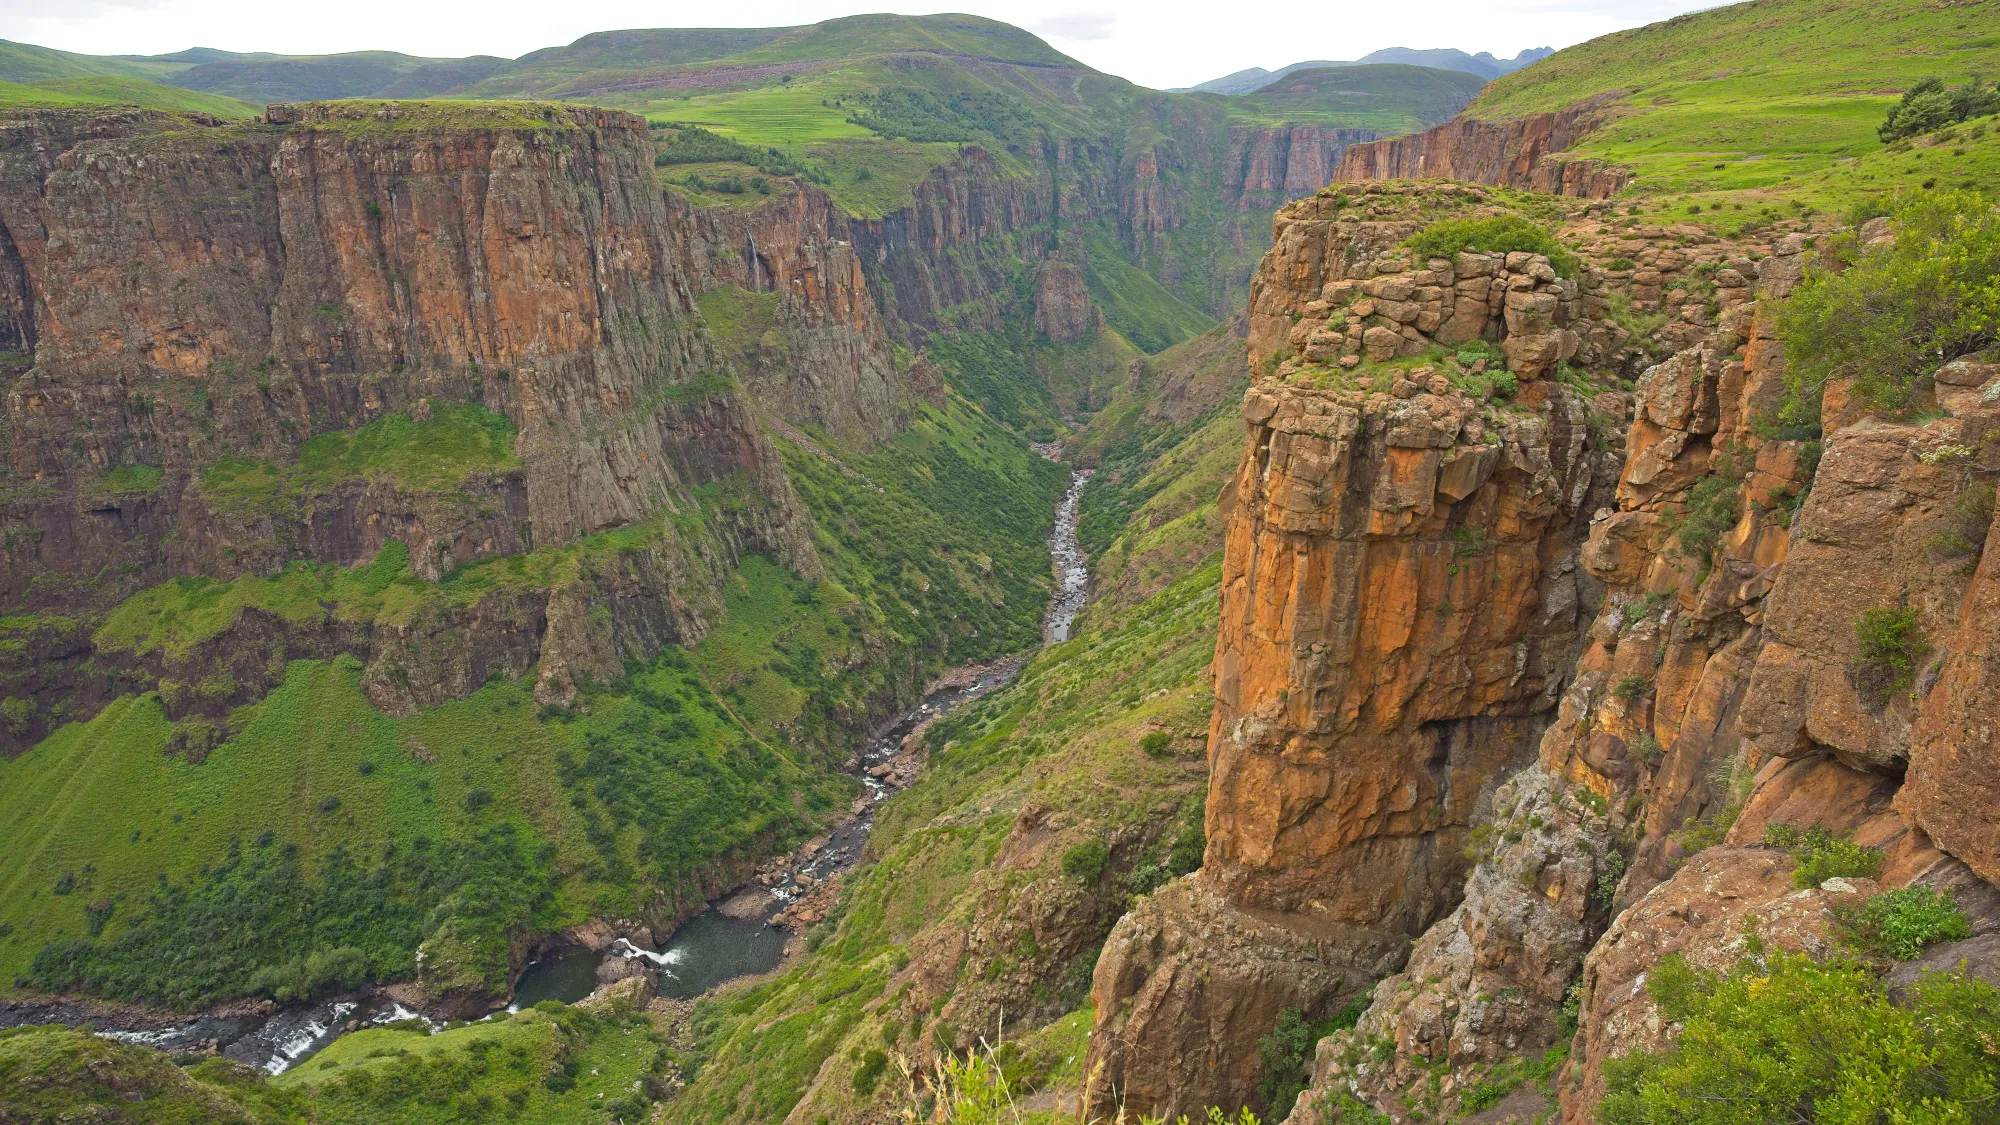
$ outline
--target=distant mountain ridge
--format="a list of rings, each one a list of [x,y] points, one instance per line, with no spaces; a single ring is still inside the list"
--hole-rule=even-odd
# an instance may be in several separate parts
[[[1555,48],[1545,47],[1524,50],[1512,59],[1499,59],[1489,52],[1470,54],[1458,49],[1415,49],[1398,47],[1378,50],[1358,60],[1346,61],[1317,60],[1294,63],[1275,71],[1251,68],[1189,87],[1177,92],[1207,92],[1233,95],[1251,93],[1299,70],[1378,64],[1406,64],[1467,73],[1489,80],[1514,72],[1555,53]]]

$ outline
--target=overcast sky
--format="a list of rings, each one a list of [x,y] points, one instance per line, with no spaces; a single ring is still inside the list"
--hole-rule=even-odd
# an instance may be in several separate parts
[[[164,54],[193,46],[303,54],[383,48],[432,57],[483,54],[513,57],[538,48],[567,43],[588,32],[624,28],[793,25],[869,11],[968,11],[1028,27],[1074,58],[1147,86],[1181,87],[1256,65],[1272,69],[1304,59],[1352,59],[1384,46],[1449,47],[1510,57],[1524,48],[1571,45],[1605,33],[1713,5],[1715,0],[1106,0],[1021,0],[1009,4],[961,0],[948,6],[844,0],[762,0],[758,3],[618,0],[552,4],[544,0],[345,0],[337,4],[255,0],[0,0],[0,38],[93,54]]]

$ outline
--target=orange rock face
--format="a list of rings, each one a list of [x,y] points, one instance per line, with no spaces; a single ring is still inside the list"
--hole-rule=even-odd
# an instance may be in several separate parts
[[[1608,500],[1617,462],[1593,440],[1582,399],[1555,383],[1506,410],[1421,376],[1392,394],[1293,385],[1287,367],[1253,385],[1242,406],[1250,440],[1226,496],[1227,531],[1209,749],[1208,852],[1195,889],[1151,898],[1115,929],[1097,969],[1092,1060],[1129,1109],[1172,1114],[1211,1104],[1254,1104],[1254,1046],[1283,1006],[1319,1010],[1399,961],[1406,941],[1456,906],[1468,861],[1463,854],[1473,817],[1508,768],[1531,757],[1591,606],[1575,560],[1593,503]],[[1397,245],[1415,223],[1324,221],[1314,200],[1288,209],[1253,289],[1250,359],[1258,371],[1292,327],[1281,311],[1291,295],[1332,282],[1326,263]],[[1433,282],[1385,271],[1373,279],[1415,287]]]
[[[1608,199],[1621,191],[1627,178],[1624,170],[1597,160],[1566,160],[1557,155],[1603,123],[1603,110],[1594,102],[1551,113],[1535,114],[1516,119],[1490,120],[1461,116],[1424,132],[1347,147],[1333,179],[1340,181],[1403,179],[1452,179],[1593,199]]]
[[[1240,904],[1303,913],[1396,933],[1442,910],[1462,869],[1450,834],[1463,830],[1485,779],[1531,746],[1575,637],[1579,596],[1566,554],[1575,547],[1577,506],[1590,489],[1593,465],[1581,412],[1567,397],[1551,395],[1546,413],[1487,420],[1464,398],[1424,394],[1372,408],[1290,388],[1259,386],[1245,400],[1251,444],[1237,475],[1224,564],[1221,630],[1214,667],[1217,703],[1211,724],[1207,878]]]
[[[2000,883],[2000,757],[2000,742],[1996,742],[2000,694],[2000,523],[1987,536],[1976,571],[1957,610],[1957,628],[1939,638],[1945,655],[1911,736],[1910,763],[1906,784],[1897,797],[1897,808],[1930,835],[1940,846],[1966,862],[1988,882]]]
[[[371,102],[275,107],[268,123],[225,125],[143,111],[28,111],[0,117],[0,276],[4,318],[32,366],[16,371],[3,407],[9,469],[35,488],[10,492],[0,554],[0,598],[21,611],[102,612],[136,589],[190,573],[226,580],[307,557],[349,565],[368,561],[391,537],[410,544],[413,570],[432,579],[461,562],[564,543],[591,532],[657,520],[706,483],[727,480],[744,495],[739,517],[698,531],[666,533],[616,567],[586,566],[560,591],[508,592],[361,636],[336,620],[310,625],[247,616],[238,632],[148,672],[188,683],[228,671],[236,692],[201,704],[218,712],[259,697],[283,658],[371,653],[365,685],[380,706],[399,712],[466,693],[495,672],[516,677],[540,661],[544,697],[564,698],[574,677],[616,675],[625,658],[700,636],[721,613],[720,581],[738,550],[766,549],[808,575],[820,569],[807,524],[778,458],[701,326],[688,231],[674,221],[655,179],[645,122],[624,112],[536,106],[438,109]],[[428,489],[372,478],[313,485],[281,504],[225,504],[203,487],[203,474],[225,457],[288,466],[313,435],[457,404],[476,404],[512,423],[516,466]],[[798,318],[839,320],[854,345],[827,364],[848,378],[824,394],[878,433],[897,424],[892,395],[848,392],[893,376],[853,253],[831,242],[781,255],[771,277],[797,289]],[[135,463],[162,469],[156,488],[103,501],[93,489],[106,469]],[[41,683],[87,707],[95,686]],[[588,610],[605,596],[628,608],[613,622]]]

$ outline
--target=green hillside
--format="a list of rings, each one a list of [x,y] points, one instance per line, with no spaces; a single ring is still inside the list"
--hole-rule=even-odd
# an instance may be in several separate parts
[[[276,102],[364,97],[423,98],[446,93],[476,82],[507,62],[488,55],[457,59],[431,59],[383,51],[366,51],[332,55],[221,60],[194,65],[175,76],[172,81],[189,88],[241,98],[261,105]]]
[[[471,696],[400,719],[379,712],[361,690],[362,663],[352,657],[293,661],[269,696],[228,715],[228,737],[216,746],[206,721],[169,722],[155,692],[125,696],[0,767],[0,985],[101,992],[179,1006],[263,991],[304,952],[349,950],[373,979],[407,977],[418,944],[471,981],[501,986],[511,934],[549,931],[590,916],[640,916],[664,903],[701,901],[700,874],[722,856],[782,849],[805,838],[852,797],[853,781],[840,773],[854,719],[943,666],[1016,652],[1035,643],[1049,582],[1044,542],[1064,471],[955,395],[940,409],[920,406],[910,429],[866,452],[786,449],[786,465],[815,520],[828,579],[809,583],[761,556],[746,556],[725,590],[725,617],[699,644],[629,665],[625,678],[589,688],[576,707],[537,708],[532,677],[492,680]],[[100,627],[98,642],[118,651],[183,646],[217,635],[243,612],[379,621],[549,582],[551,572],[617,565],[622,553],[669,529],[629,526],[563,546],[464,567],[435,584],[413,574],[399,542],[358,568],[298,563],[274,578],[175,581],[137,594]],[[717,491],[701,519],[718,519],[735,498]],[[241,464],[214,488],[244,486]],[[351,460],[365,433],[332,452]],[[189,961],[172,952],[195,947],[212,954]],[[522,891],[516,899],[483,889],[489,883]],[[7,618],[5,638],[35,621]],[[409,464],[369,449],[374,465]]]
[[[2000,75],[2000,24],[1984,4],[1950,5],[1918,0],[1760,0],[1692,14],[1591,40],[1491,83],[1467,110],[1477,117],[1512,117],[1604,98],[1611,108],[1610,122],[1570,151],[1628,166],[1636,173],[1630,191],[1677,215],[1758,210],[1768,205],[1838,207],[1842,198],[1894,182],[1989,177],[1993,166],[1986,155],[1957,153],[1955,167],[1909,169],[1909,161],[1881,160],[1877,128],[1902,90],[1931,75],[1953,84]]]
[[[59,106],[130,105],[153,109],[201,112],[224,118],[243,118],[255,116],[262,111],[261,106],[230,97],[204,93],[136,78],[111,76],[80,76],[42,80],[31,83],[0,81],[0,106]]]
[[[624,88],[655,86],[680,92],[681,84],[662,81],[664,73],[684,69],[698,72],[726,64],[733,67],[835,62],[879,55],[915,52],[967,56],[1006,62],[1082,67],[1028,32],[997,21],[963,15],[911,16],[867,14],[798,27],[781,28],[620,31],[589,35],[569,46],[534,52],[461,93],[467,96],[602,96]],[[718,74],[720,83],[741,83],[747,80]],[[762,84],[775,78],[747,79]]]
[[[1233,96],[1207,94],[1239,116],[1260,115],[1274,121],[1309,122],[1369,128],[1388,134],[1411,132],[1439,124],[1457,114],[1481,90],[1485,80],[1472,74],[1417,66],[1380,64],[1299,70],[1251,94]]]
[[[0,40],[0,80],[28,83],[52,79],[84,77],[122,77],[162,81],[187,69],[188,63],[154,59],[99,56],[71,53],[29,44]]]

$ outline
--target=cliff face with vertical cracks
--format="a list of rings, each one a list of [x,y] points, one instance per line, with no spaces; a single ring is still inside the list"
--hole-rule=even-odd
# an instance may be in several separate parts
[[[371,652],[370,694],[395,712],[435,702],[540,661],[544,698],[565,698],[576,675],[615,675],[624,657],[700,636],[720,613],[719,581],[740,549],[768,550],[807,575],[819,570],[802,509],[695,309],[701,274],[654,179],[644,121],[629,114],[564,107],[341,104],[272,107],[267,123],[224,125],[141,111],[23,111],[0,121],[0,299],[21,349],[3,411],[7,458],[0,592],[13,612],[93,614],[169,577],[268,574],[294,558],[363,564],[393,538],[410,544],[411,568],[426,579],[480,558],[558,546],[609,528],[644,529],[627,551],[584,560],[552,589],[503,588],[387,627],[268,619],[212,652],[106,651],[102,664],[189,682],[233,666],[234,689],[184,704],[217,714],[260,696],[284,657]],[[831,246],[793,251],[772,273],[802,294],[849,289],[815,306],[852,326],[846,381],[821,393],[871,434],[895,423],[867,413],[889,395],[852,390],[885,379],[881,360],[856,358],[882,339],[863,312],[854,262]],[[443,477],[416,477],[307,456],[314,435],[470,420],[500,444]],[[666,520],[698,509],[692,488],[718,481],[741,499],[706,521]],[[33,741],[39,720],[11,737]],[[590,614],[605,599],[624,612]]]
[[[1627,176],[1624,170],[1597,160],[1564,158],[1559,154],[1604,123],[1604,109],[1594,101],[1556,112],[1509,119],[1484,119],[1464,115],[1420,133],[1347,147],[1332,178],[1339,182],[1414,178],[1459,180],[1590,199],[1609,199],[1623,189]]]
[[[1287,304],[1320,318],[1352,301],[1360,337],[1388,331],[1382,303],[1453,292],[1454,262],[1410,262],[1399,244],[1430,216],[1476,204],[1411,193],[1382,204],[1411,217],[1330,219],[1323,198],[1285,209],[1253,289],[1250,360],[1266,373],[1245,397],[1248,448],[1227,493],[1228,525],[1209,748],[1208,849],[1202,871],[1129,914],[1112,934],[1096,972],[1092,1063],[1128,1108],[1171,1115],[1209,1104],[1257,1104],[1255,1044],[1286,1006],[1320,1012],[1401,963],[1408,941],[1456,907],[1468,862],[1462,854],[1505,769],[1531,758],[1598,594],[1576,562],[1591,509],[1607,498],[1617,465],[1592,430],[1586,403],[1565,385],[1544,381],[1525,352],[1518,405],[1504,409],[1426,368],[1396,378],[1393,388],[1312,375],[1339,354],[1284,361],[1277,351],[1295,328]],[[1576,330],[1550,321],[1559,299],[1535,322],[1509,321],[1504,293],[1539,294],[1546,259],[1482,262],[1476,276],[1504,295],[1490,322],[1483,294],[1475,337],[1508,340]],[[1391,280],[1413,292],[1364,298],[1364,287]]]
[[[1644,992],[1645,976],[1669,953],[1712,969],[1733,963],[1750,919],[1771,948],[1826,950],[1833,909],[1891,886],[1950,887],[1981,936],[1995,927],[2000,895],[1980,870],[1987,824],[1965,802],[1990,780],[1976,757],[1983,731],[1965,692],[1990,674],[1992,616],[1977,612],[1986,590],[1976,499],[1996,471],[1987,453],[2000,369],[1966,363],[1938,374],[1938,418],[1913,426],[1860,417],[1831,422],[1815,477],[1815,445],[1763,435],[1783,392],[1783,351],[1772,335],[1773,302],[1727,301],[1714,328],[1637,380],[1615,503],[1596,511],[1580,562],[1608,591],[1534,766],[1507,782],[1475,836],[1475,865],[1460,909],[1419,940],[1404,971],[1381,982],[1358,1025],[1319,1044],[1312,1087],[1291,1116],[1295,1125],[1322,1125],[1326,1093],[1352,1095],[1402,1121],[1453,1115],[1500,1064],[1568,1046],[1571,1061],[1557,1090],[1564,1122],[1592,1121],[1610,1057],[1669,1046],[1676,1032]],[[1761,844],[1769,824],[1818,825],[1882,852],[1880,880],[1795,889],[1788,856]],[[1855,621],[1866,608],[1908,609],[1935,646],[1909,684],[1888,691],[1859,649]],[[1755,274],[1757,297],[1783,298],[1804,273],[1804,240],[1792,235],[1725,272]],[[1713,542],[1689,541],[1685,521],[1698,496],[1722,496]],[[1557,1108],[1533,1086],[1507,1104],[1523,1119]],[[1976,937],[1955,952],[1991,970],[1991,938]],[[1579,1025],[1570,1044],[1559,1014],[1570,995]]]
[[[880,313],[848,234],[847,220],[826,195],[798,181],[781,181],[774,199],[751,210],[726,207],[695,210],[670,193],[667,198],[680,245],[684,247],[693,284],[699,292],[731,285],[753,294],[776,294],[772,337],[721,341],[726,352],[735,350],[739,371],[754,402],[793,425],[815,425],[842,439],[864,445],[891,437],[903,423],[901,391]]]
[[[1372,130],[1310,125],[1295,125],[1272,129],[1244,130],[1233,136],[1230,168],[1240,170],[1229,185],[1239,190],[1236,210],[1247,214],[1266,210],[1316,192],[1335,178],[1348,148],[1378,139]]]

